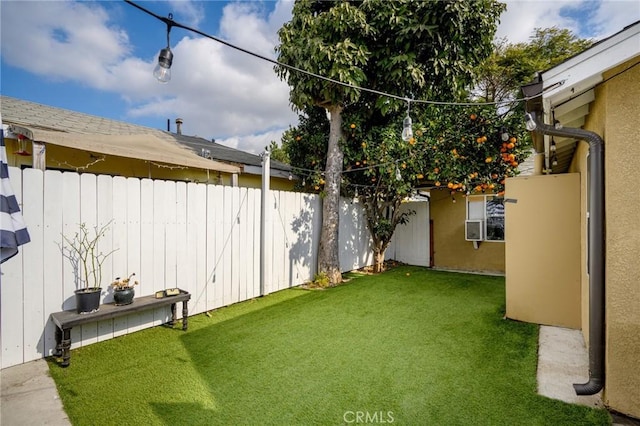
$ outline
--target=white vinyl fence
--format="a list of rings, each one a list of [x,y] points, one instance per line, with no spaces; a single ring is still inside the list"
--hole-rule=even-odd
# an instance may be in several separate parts
[[[116,277],[122,277],[135,272],[139,285],[135,288],[136,296],[150,295],[159,290],[176,287],[190,292],[189,315],[196,314],[260,296],[260,266],[261,190],[192,183],[29,169],[10,168],[10,177],[31,237],[31,242],[21,247],[18,255],[3,264],[0,271],[0,341],[2,349],[0,367],[4,368],[51,355],[55,345],[55,327],[50,320],[50,313],[75,307],[74,293],[77,273],[61,250],[62,234],[73,236],[81,222],[91,228],[109,223],[109,230],[100,243],[100,250],[105,253],[115,250],[103,265],[102,302],[111,302],[112,294],[108,284]],[[265,280],[264,295],[292,287],[314,279],[321,224],[321,200],[317,195],[282,191],[269,191],[270,223],[266,223],[269,238],[265,252],[268,275]],[[341,268],[345,271],[370,265],[373,259],[361,205],[343,201],[340,225]],[[166,322],[169,314],[168,307],[74,328],[72,332],[73,348],[101,341]]]

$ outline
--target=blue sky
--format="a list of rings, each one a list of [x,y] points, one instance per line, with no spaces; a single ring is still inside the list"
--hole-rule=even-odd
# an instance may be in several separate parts
[[[0,81],[2,94],[40,103],[166,130],[168,118],[174,131],[176,117],[184,119],[183,133],[199,136],[250,152],[260,153],[271,140],[279,141],[283,131],[297,123],[297,116],[290,109],[288,99],[289,87],[274,75],[272,64],[178,28],[171,30],[171,46],[174,56],[171,82],[161,85],[151,76],[158,52],[166,43],[165,24],[123,2],[17,1],[1,0],[0,5],[1,32],[0,45],[1,72]],[[175,20],[254,52],[275,59],[274,46],[278,44],[277,31],[291,16],[292,1],[181,1],[139,2],[143,6],[162,16],[172,13]],[[605,37],[640,19],[640,2],[636,0],[508,1],[506,12],[502,15],[497,37],[505,37],[512,42],[526,41],[534,29],[555,26],[570,29],[580,36],[598,39]]]

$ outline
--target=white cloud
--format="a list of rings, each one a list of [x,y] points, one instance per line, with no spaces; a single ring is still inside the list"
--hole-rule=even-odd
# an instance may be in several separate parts
[[[57,2],[2,2],[2,59],[12,65],[54,80],[73,80],[94,87],[107,89],[113,79],[110,73],[111,69],[127,57],[131,50],[126,32],[108,22],[110,16],[101,8],[81,3]]]
[[[595,30],[594,37],[597,39],[607,37],[621,30],[628,25],[639,20],[640,20],[640,3],[636,0],[611,0],[607,1],[602,1],[595,12],[592,20]]]
[[[216,140],[247,151],[260,152],[273,140],[279,141],[281,133],[297,121],[297,116],[289,109],[289,87],[275,76],[272,63],[251,56],[211,40],[185,32],[176,33],[172,46],[174,52],[173,77],[169,84],[161,85],[152,78],[151,72],[155,64],[157,51],[145,57],[134,56],[127,32],[117,23],[129,9],[125,8],[110,8],[99,2],[42,1],[2,1],[2,59],[6,63],[48,79],[76,82],[80,85],[119,94],[130,106],[128,113],[132,119],[184,119],[183,133]],[[512,42],[526,42],[535,28],[557,26],[570,29],[585,38],[607,36],[640,19],[640,3],[636,0],[584,1],[540,1],[506,0],[508,10],[502,15],[497,37],[506,37]],[[274,47],[278,43],[277,30],[291,18],[292,0],[281,0],[276,3],[232,2],[225,5],[219,25],[221,38],[265,57],[275,59]],[[205,2],[174,0],[177,20],[195,28],[205,20]],[[159,29],[155,37],[162,37]]]
[[[501,15],[501,21],[496,35],[497,39],[505,37],[512,43],[524,42],[528,41],[535,28],[549,28],[555,26],[569,29],[575,34],[581,37],[599,39],[610,35],[620,30],[626,26],[640,19],[640,3],[636,0],[560,0],[556,1],[518,0],[506,0],[507,10]]]
[[[507,9],[501,16],[501,21],[496,36],[498,38],[506,38],[512,43],[527,42],[532,34],[535,28],[547,28],[555,26],[562,28],[568,28],[575,32],[578,28],[577,24],[573,21],[560,15],[561,9],[569,4],[574,4],[577,2],[557,1],[538,1],[506,0]]]
[[[216,142],[231,147],[239,149],[256,154],[262,153],[266,147],[270,145],[271,141],[280,141],[284,132],[287,128],[274,130],[263,133],[251,135],[245,135],[242,139],[235,137],[219,140],[216,139]]]

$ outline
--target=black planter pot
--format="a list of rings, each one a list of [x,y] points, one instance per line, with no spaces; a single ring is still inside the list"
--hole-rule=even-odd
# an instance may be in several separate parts
[[[95,312],[99,310],[100,302],[100,298],[102,289],[98,287],[91,287],[91,288],[75,290],[76,306],[77,313],[83,314]]]
[[[114,301],[116,305],[127,305],[132,303],[134,298],[135,292],[133,287],[126,287],[128,288],[116,289],[114,291]]]

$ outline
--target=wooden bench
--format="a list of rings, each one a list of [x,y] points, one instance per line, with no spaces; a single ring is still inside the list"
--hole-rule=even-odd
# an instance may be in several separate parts
[[[180,294],[161,298],[150,296],[137,297],[131,304],[127,305],[117,306],[113,303],[102,304],[97,312],[79,314],[74,310],[69,310],[53,313],[51,314],[51,318],[57,327],[56,332],[56,351],[53,356],[62,357],[61,366],[65,367],[70,364],[71,330],[74,326],[118,317],[134,313],[148,310],[168,305],[171,305],[171,318],[168,324],[173,326],[176,320],[176,304],[182,301],[182,329],[187,331],[188,323],[188,302],[191,296],[189,292],[180,289]]]

